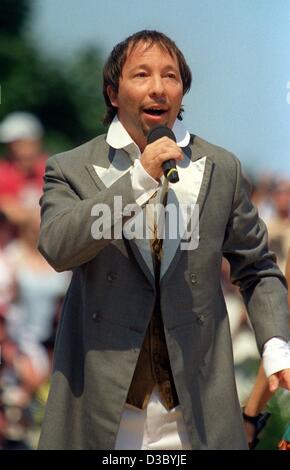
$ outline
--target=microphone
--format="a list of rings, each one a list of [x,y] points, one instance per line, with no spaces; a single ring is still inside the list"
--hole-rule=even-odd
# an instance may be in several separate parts
[[[163,137],[167,137],[176,142],[176,138],[172,130],[168,127],[164,125],[157,125],[150,129],[147,136],[147,144],[150,144]],[[165,176],[170,183],[175,183],[179,181],[179,177],[177,172],[175,160],[172,159],[165,161],[162,165],[163,172]]]

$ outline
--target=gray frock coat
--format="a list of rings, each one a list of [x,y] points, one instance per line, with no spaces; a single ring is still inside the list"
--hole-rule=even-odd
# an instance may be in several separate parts
[[[106,142],[106,136],[102,135],[75,149],[48,159],[43,196],[41,200],[42,218],[39,249],[56,271],[73,270],[72,280],[65,299],[56,342],[52,383],[39,445],[39,449],[113,449],[122,411],[145,333],[154,306],[155,294],[154,272],[145,244],[133,239],[94,239],[91,234],[92,207],[99,202],[114,208],[114,195],[122,196],[122,206],[112,223],[125,223],[125,205],[135,202],[130,175],[131,159],[123,152],[123,162],[114,164],[114,151]],[[180,404],[193,449],[247,449],[235,382],[229,322],[220,281],[222,255],[230,261],[232,281],[240,287],[254,329],[259,351],[270,337],[277,336],[287,339],[287,299],[283,276],[275,264],[274,255],[268,251],[266,229],[249,199],[246,182],[242,174],[238,159],[225,150],[192,136],[189,146],[184,150],[185,158],[179,164],[180,184],[169,186],[168,201],[177,205],[183,202],[199,204],[199,241],[197,249],[181,249],[181,239],[164,241],[164,252],[161,270],[161,307],[170,360]],[[99,177],[107,172],[115,176],[109,181]]]

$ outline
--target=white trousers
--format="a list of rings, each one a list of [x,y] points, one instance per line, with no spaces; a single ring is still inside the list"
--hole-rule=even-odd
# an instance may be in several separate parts
[[[185,426],[180,406],[168,411],[162,404],[157,387],[155,387],[146,408],[142,410],[128,404],[124,406],[115,446],[115,450],[191,450],[191,447]]]

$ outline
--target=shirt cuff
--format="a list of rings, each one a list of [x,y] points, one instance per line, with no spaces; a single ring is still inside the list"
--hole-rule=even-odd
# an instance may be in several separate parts
[[[265,343],[263,353],[262,355],[263,359],[263,364],[266,376],[268,377],[273,374],[281,370],[285,369],[290,368],[290,342],[288,343],[281,338],[273,337]]]
[[[132,168],[131,172],[131,176],[132,186],[136,202],[139,206],[143,206],[154,194],[157,190],[160,184],[159,182],[149,175],[142,165],[140,161],[136,159]]]

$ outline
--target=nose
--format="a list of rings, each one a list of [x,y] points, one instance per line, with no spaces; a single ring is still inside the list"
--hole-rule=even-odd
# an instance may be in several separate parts
[[[150,95],[160,98],[160,97],[164,97],[165,93],[165,90],[163,81],[161,76],[159,75],[156,75],[152,76],[150,91]]]

